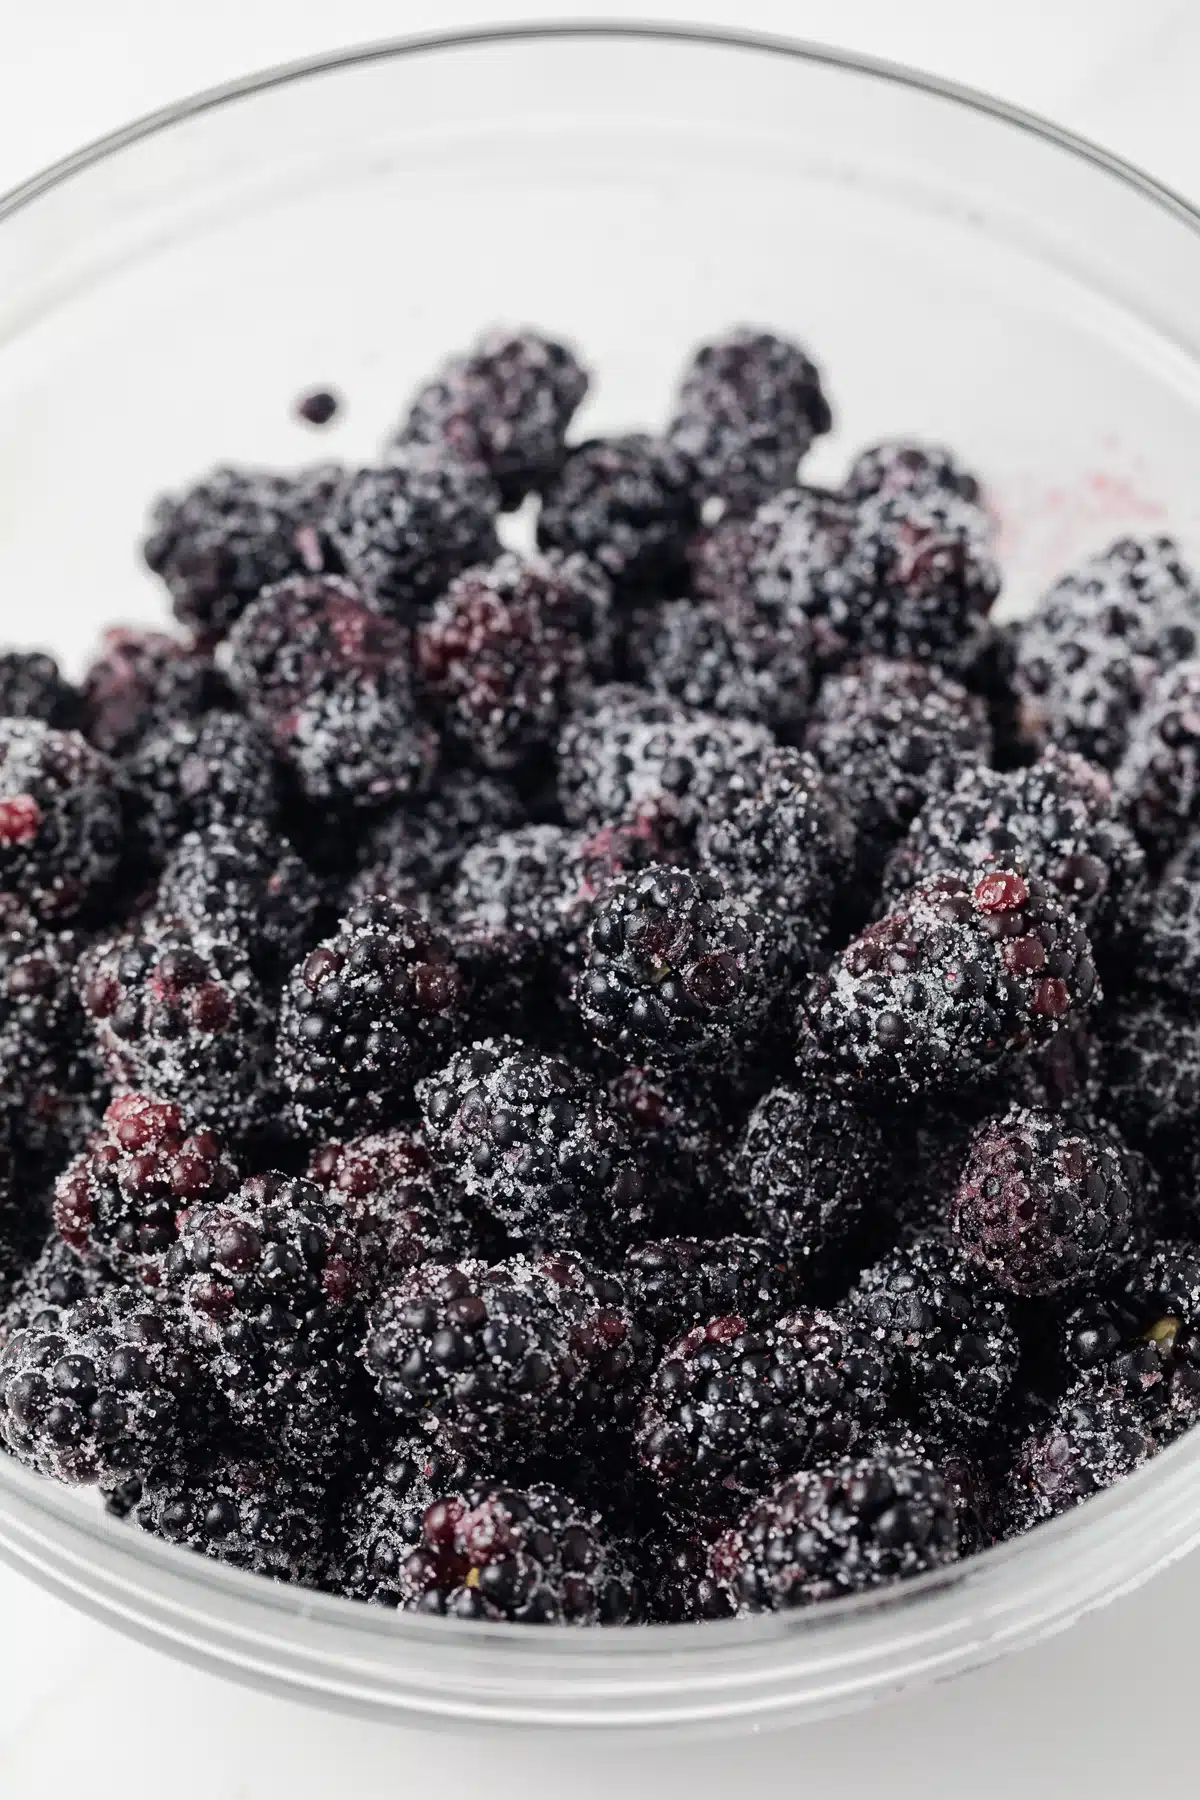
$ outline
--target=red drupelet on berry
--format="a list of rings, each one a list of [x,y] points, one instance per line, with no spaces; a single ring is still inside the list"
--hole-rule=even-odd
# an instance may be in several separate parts
[[[604,570],[620,591],[651,589],[680,576],[685,542],[698,521],[696,472],[690,460],[666,441],[639,434],[589,440],[572,448],[557,475],[546,485],[538,521],[538,543],[542,549],[581,553]]]
[[[419,1131],[411,1125],[342,1142],[327,1142],[312,1153],[307,1176],[341,1205],[346,1221],[358,1239],[366,1270],[375,1285],[429,1262],[448,1262],[458,1255],[479,1255],[479,1221],[467,1215],[463,1194],[436,1171]]]
[[[501,498],[485,467],[435,447],[410,442],[393,449],[385,465],[358,469],[341,485],[328,515],[327,529],[345,572],[376,611],[409,625],[461,569],[490,560],[497,550],[494,522]]]
[[[333,1558],[333,1587],[348,1597],[395,1609],[406,1599],[405,1565],[420,1539],[424,1514],[440,1496],[460,1490],[481,1475],[482,1470],[471,1466],[464,1440],[457,1433],[431,1437],[417,1430],[388,1443],[382,1456],[351,1490],[338,1521]]]
[[[162,633],[115,627],[104,632],[99,652],[89,665],[82,681],[80,729],[99,750],[115,758],[125,757],[147,738],[177,722],[196,719],[218,701],[220,688],[210,656],[188,643]]]
[[[44,920],[68,920],[100,900],[117,871],[121,850],[121,804],[114,765],[75,731],[58,731],[34,719],[0,719],[0,895],[29,907]]]

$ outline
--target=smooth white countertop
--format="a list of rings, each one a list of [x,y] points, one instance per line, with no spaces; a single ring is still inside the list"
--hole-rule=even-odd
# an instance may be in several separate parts
[[[427,1793],[452,1800],[674,1796],[827,1795],[949,1800],[1069,1794],[1121,1800],[1148,1781],[1187,1793],[1200,1742],[1195,1700],[1193,1606],[1200,1612],[1200,1557],[1192,1558],[1132,1598],[1115,1604],[1054,1641],[968,1677],[866,1715],[759,1739],[655,1748],[403,1733],[304,1710],[196,1673],[95,1625],[0,1567],[0,1797],[9,1800],[306,1800],[370,1800]],[[201,86],[340,43],[517,17],[668,17],[791,33],[918,65],[1043,112],[1134,160],[1183,193],[1200,196],[1200,137],[1194,106],[1200,75],[1200,9],[1193,0],[1021,0],[986,7],[953,0],[730,0],[533,4],[453,0],[211,0],[191,8],[146,0],[46,0],[38,7],[7,7],[0,73],[0,191],[88,139]]]

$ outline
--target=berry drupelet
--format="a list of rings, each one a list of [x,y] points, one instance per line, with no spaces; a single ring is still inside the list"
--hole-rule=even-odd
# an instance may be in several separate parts
[[[881,1450],[794,1475],[749,1509],[738,1526],[717,1540],[711,1555],[712,1576],[740,1614],[783,1611],[864,1591],[948,1565],[960,1554],[954,1498],[934,1463],[899,1446],[893,1453]]]
[[[327,1558],[326,1485],[257,1443],[241,1444],[233,1437],[163,1461],[141,1479],[140,1497],[131,1510],[135,1524],[143,1531],[216,1560],[275,1580],[316,1586],[322,1578]]]
[[[772,919],[730,890],[715,875],[654,864],[619,883],[598,906],[589,929],[585,964],[576,984],[576,1000],[584,1027],[600,1045],[628,1061],[662,1069],[693,1065],[728,1065],[764,1038],[773,1006],[786,989],[780,934]]]
[[[284,989],[279,1020],[276,1072],[298,1128],[305,1133],[365,1130],[388,1124],[410,1099],[413,1081],[454,1044],[464,1003],[464,982],[445,937],[416,911],[382,898],[356,905],[339,926],[294,968]]]
[[[565,460],[565,433],[588,388],[588,375],[570,346],[531,329],[507,330],[500,328],[484,333],[465,354],[449,358],[416,393],[395,442],[431,445],[465,461],[482,465],[496,482],[503,507],[516,507],[528,492],[545,487]]]
[[[98,903],[116,874],[121,854],[122,819],[117,774],[112,762],[75,731],[59,731],[34,719],[0,719],[0,897],[17,901],[48,921],[70,919]]]
[[[198,930],[208,927],[245,946],[257,975],[269,986],[276,987],[314,938],[324,908],[319,881],[288,842],[255,819],[242,820],[237,826],[217,825],[182,837],[168,857],[157,888],[156,909]]]
[[[912,494],[920,496],[949,494],[975,504],[981,501],[981,487],[977,478],[947,446],[910,439],[899,438],[880,441],[865,448],[854,460],[840,490],[844,498],[855,505],[878,495]]]
[[[99,652],[86,669],[82,682],[80,728],[97,749],[114,758],[124,758],[150,736],[180,721],[193,720],[208,710],[219,697],[219,686],[210,657],[190,644],[163,633],[117,627],[104,632]]]
[[[800,1057],[847,1090],[880,1096],[963,1090],[979,1084],[1013,1058],[1041,1044],[1084,1012],[1099,992],[1088,936],[1045,881],[998,869],[975,881],[944,874],[913,890],[896,910],[865,929],[834,961],[827,973],[811,980],[802,1011]]]
[[[640,1216],[645,1200],[645,1178],[628,1126],[590,1075],[560,1058],[545,1055],[511,1038],[492,1038],[463,1049],[446,1066],[420,1083],[417,1090],[429,1143],[436,1159],[476,1202],[518,1239],[553,1247],[565,1242],[620,1236],[632,1217]]]
[[[180,1214],[190,1208],[223,1200],[237,1188],[240,1179],[237,1165],[216,1132],[203,1126],[191,1130],[179,1106],[137,1093],[120,1096],[106,1109],[101,1130],[57,1178],[54,1199],[54,1220],[61,1237],[78,1255],[99,1255],[124,1275],[145,1274],[156,1282],[162,1257],[176,1239]]]
[[[622,1273],[635,1317],[653,1343],[663,1348],[684,1333],[690,1333],[714,1318],[736,1315],[752,1326],[777,1316],[795,1284],[793,1273],[777,1245],[745,1234],[706,1239],[675,1237],[648,1241],[627,1251]]]
[[[125,763],[127,831],[136,860],[158,869],[171,848],[187,833],[220,826],[240,832],[248,826],[271,827],[279,811],[274,757],[267,737],[243,715],[220,709],[194,721],[180,722],[149,738]]]
[[[219,641],[263,587],[323,565],[321,525],[342,476],[336,466],[321,465],[288,474],[228,466],[219,467],[180,495],[163,497],[155,506],[142,552],[149,567],[165,581],[177,618],[206,643]]]
[[[590,677],[607,673],[609,599],[606,578],[579,557],[522,559],[508,552],[488,567],[467,570],[453,581],[416,630],[415,667],[435,707],[443,732],[481,766],[492,771],[516,767],[537,749],[553,744],[562,721],[580,698]]]
[[[1114,1126],[1087,1123],[1031,1107],[1016,1106],[981,1129],[972,1142],[953,1203],[951,1226],[971,1262],[999,1287],[1016,1295],[1049,1295],[1104,1281],[1130,1247],[1142,1220],[1141,1161],[1128,1150]]]
[[[667,435],[670,444],[690,459],[697,475],[696,489],[702,498],[720,499],[730,513],[745,515],[792,481],[813,440],[831,429],[832,416],[817,367],[797,344],[763,331],[741,328],[697,347],[684,371]]]
[[[384,465],[357,469],[341,484],[327,519],[327,529],[345,572],[375,610],[409,625],[461,569],[490,560],[497,550],[494,522],[501,498],[485,467],[434,446],[410,442],[394,449]]]
[[[35,719],[59,729],[71,729],[79,723],[79,694],[75,687],[63,676],[55,659],[44,651],[0,650],[0,717]]]
[[[555,477],[545,487],[538,522],[538,543],[542,549],[578,552],[601,567],[622,593],[645,591],[680,578],[686,541],[698,522],[697,473],[690,459],[667,441],[640,434],[588,440],[572,449]]]

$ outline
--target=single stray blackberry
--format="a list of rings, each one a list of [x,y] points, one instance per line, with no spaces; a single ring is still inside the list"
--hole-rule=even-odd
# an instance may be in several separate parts
[[[881,1352],[895,1359],[900,1405],[918,1427],[959,1442],[987,1431],[1017,1375],[1019,1345],[1008,1300],[976,1274],[962,1250],[942,1235],[932,1233],[898,1249],[861,1274],[846,1303],[851,1316]]]
[[[115,768],[76,731],[59,731],[34,719],[0,719],[0,895],[10,896],[46,920],[69,919],[96,901],[115,875],[121,854],[121,808]]]
[[[115,627],[104,632],[99,652],[86,669],[82,684],[80,729],[97,748],[113,758],[124,757],[147,737],[178,721],[194,719],[206,711],[218,697],[218,684],[210,657],[190,644],[162,633]]]
[[[1142,1199],[1139,1163],[1111,1125],[1093,1126],[1031,1107],[1016,1106],[978,1131],[967,1157],[953,1204],[952,1228],[970,1260],[1001,1288],[1019,1295],[1043,1295],[1076,1289],[1085,1283],[1102,1281],[1128,1249],[1141,1222]]]
[[[846,1089],[877,1095],[963,1090],[978,1083],[1017,1054],[1043,1043],[1098,998],[1098,983],[1087,934],[1044,881],[999,868],[973,882],[951,875],[938,876],[908,894],[896,910],[865,929],[834,961],[827,973],[811,980],[802,1011],[801,1063],[809,1060]]]
[[[538,543],[543,550],[578,551],[597,565],[623,590],[645,589],[679,576],[686,540],[698,521],[696,475],[692,460],[668,442],[641,434],[591,439],[573,448],[555,477],[545,486],[538,521]]]
[[[280,1581],[316,1586],[324,1570],[327,1553],[324,1485],[257,1444],[242,1444],[233,1438],[163,1461],[145,1476],[131,1515],[140,1529],[199,1554]]]
[[[63,676],[55,659],[45,651],[0,650],[0,717],[37,719],[59,729],[70,729],[78,724],[79,695],[73,685]]]
[[[490,560],[497,548],[493,521],[501,499],[486,469],[438,447],[410,442],[394,448],[383,466],[362,468],[350,474],[339,488],[326,525],[345,572],[376,610],[409,625],[461,569]]]
[[[601,1046],[629,1061],[660,1068],[725,1063],[762,1038],[783,986],[784,959],[773,923],[712,875],[653,864],[618,884],[597,908],[589,931],[585,966],[576,983],[576,999],[585,1028]]]
[[[465,354],[449,358],[415,394],[395,443],[420,443],[440,447],[465,461],[482,464],[496,481],[503,507],[517,506],[528,491],[543,487],[556,473],[565,457],[565,432],[587,389],[588,375],[569,346],[536,331],[497,328],[483,334]]]
[[[550,1246],[616,1234],[644,1202],[644,1177],[627,1127],[600,1088],[588,1075],[559,1058],[544,1055],[511,1038],[492,1038],[459,1051],[447,1066],[419,1082],[417,1090],[428,1140],[436,1159],[472,1197],[516,1238]]]
[[[382,898],[353,908],[332,935],[314,949],[294,968],[285,988],[280,1012],[276,1069],[297,1124],[302,1131],[371,1129],[388,1123],[411,1093],[413,1080],[453,1044],[464,997],[464,985],[446,939],[416,912]]]
[[[661,1347],[717,1317],[738,1315],[752,1325],[778,1314],[793,1285],[792,1273],[778,1247],[763,1239],[742,1234],[706,1239],[680,1237],[652,1240],[628,1250],[621,1270],[634,1314],[652,1341]]]
[[[798,344],[766,332],[741,328],[697,347],[684,371],[667,437],[669,442],[689,458],[697,471],[697,491],[704,497],[719,498],[731,513],[746,515],[794,479],[798,465],[814,439],[830,430],[833,417],[816,367]]]
[[[845,498],[855,504],[879,494],[910,493],[920,495],[948,493],[977,505],[981,497],[980,483],[950,448],[939,444],[900,438],[880,441],[862,450],[854,460],[840,490]]]
[[[1121,1386],[1104,1386],[1086,1377],[1069,1390],[1046,1423],[1033,1431],[1019,1447],[1012,1476],[1015,1497],[1012,1503],[1013,1521],[1019,1530],[1066,1511],[1139,1468],[1155,1454],[1158,1444],[1145,1404]]]
[[[933,1462],[900,1449],[893,1455],[882,1452],[848,1458],[824,1468],[795,1474],[750,1508],[736,1529],[725,1534],[712,1549],[711,1573],[740,1614],[785,1610],[868,1590],[951,1564],[958,1556],[957,1520],[952,1496]]]

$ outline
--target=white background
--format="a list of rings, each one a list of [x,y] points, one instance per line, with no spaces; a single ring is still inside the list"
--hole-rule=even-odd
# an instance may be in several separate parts
[[[1199,1745],[1193,1621],[1200,1615],[1200,1561],[1195,1559],[1056,1641],[981,1673],[874,1713],[784,1736],[700,1747],[638,1748],[403,1734],[307,1712],[195,1674],[91,1624],[0,1569],[0,1797],[11,1800],[325,1800],[432,1793],[439,1800],[540,1800],[540,1795],[641,1796],[870,1795],[931,1800],[1068,1794],[1103,1800],[1145,1790],[1193,1792]],[[1200,196],[1200,7],[1192,0],[890,0],[692,0],[686,5],[488,3],[484,0],[206,0],[194,5],[148,0],[0,0],[0,191],[90,138],[192,90],[277,61],[355,41],[520,16],[656,17],[727,23],[806,36],[925,67],[1039,110],[1117,150],[1193,198]]]

